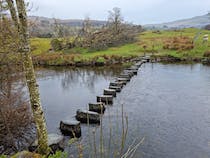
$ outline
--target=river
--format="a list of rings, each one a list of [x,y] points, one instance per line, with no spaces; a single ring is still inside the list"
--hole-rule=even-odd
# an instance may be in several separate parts
[[[83,145],[83,157],[93,157],[94,143],[94,136],[93,132],[96,131],[96,147],[98,152],[101,140],[103,138],[105,157],[113,157],[121,143],[122,127],[122,120],[121,113],[128,117],[128,131],[123,152],[125,152],[132,143],[136,140],[135,144],[144,138],[144,142],[139,146],[134,157],[139,158],[196,158],[210,158],[210,67],[199,64],[190,65],[174,64],[146,63],[140,68],[137,76],[133,77],[130,81],[117,96],[112,106],[108,106],[103,117],[102,129],[103,136],[100,138],[100,127],[92,125],[82,125],[82,137],[79,142]],[[112,67],[86,68],[57,68],[37,69],[38,81],[40,88],[41,98],[46,117],[47,125],[49,133],[60,133],[59,128],[59,124],[60,120],[74,117],[77,109],[86,109],[88,102],[96,102],[96,96],[102,94],[104,88],[107,88],[110,82],[122,72],[123,68],[119,66]],[[72,145],[68,145],[65,150],[72,155],[77,155],[77,150]],[[124,126],[126,126],[126,119],[124,119]]]

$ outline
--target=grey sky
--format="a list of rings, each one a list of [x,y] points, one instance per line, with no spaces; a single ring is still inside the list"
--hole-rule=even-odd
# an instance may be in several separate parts
[[[108,11],[115,7],[118,7],[122,9],[122,13],[126,21],[132,22],[137,24],[141,24],[158,23],[171,21],[179,19],[188,18],[195,16],[202,15],[206,14],[210,9],[210,0],[27,0],[33,5],[33,9],[30,13],[30,15],[35,15],[48,17],[52,17],[64,19],[82,19],[86,16],[89,16],[91,19],[104,20],[107,18]]]

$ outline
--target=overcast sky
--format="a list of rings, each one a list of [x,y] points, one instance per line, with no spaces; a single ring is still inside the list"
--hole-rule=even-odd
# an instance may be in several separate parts
[[[210,11],[210,0],[28,0],[33,7],[32,11],[28,14],[32,15],[36,15],[41,16],[58,18],[65,19],[82,19],[86,16],[89,16],[91,19],[104,20],[107,18],[108,11],[115,7],[121,8],[123,16],[126,21],[132,22],[138,24],[143,24],[158,23],[167,22],[180,19],[193,17],[194,16],[203,15]]]

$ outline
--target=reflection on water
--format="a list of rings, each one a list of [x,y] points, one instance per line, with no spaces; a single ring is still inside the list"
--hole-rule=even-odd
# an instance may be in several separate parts
[[[196,158],[200,157],[205,158],[210,157],[210,101],[210,67],[204,66],[199,64],[191,65],[180,65],[146,64],[139,70],[139,74],[132,79],[114,101],[114,105],[109,107],[106,111],[103,117],[103,132],[104,143],[109,144],[110,124],[112,128],[112,137],[117,138],[122,132],[120,122],[121,106],[123,103],[124,111],[128,117],[128,135],[126,141],[126,148],[132,143],[134,139],[140,139],[145,136],[145,141],[143,145],[139,147],[135,156],[137,158],[141,157],[146,158],[178,158],[183,157]],[[78,108],[85,109],[88,102],[96,101],[96,95],[102,94],[102,90],[108,87],[109,82],[123,70],[119,67],[105,68],[94,69],[46,69],[38,70],[41,95],[43,104],[46,114],[47,123],[49,132],[58,132],[59,120],[73,117]],[[82,143],[88,144],[84,151],[85,157],[88,157],[88,150],[92,149],[92,143],[93,137],[88,137],[89,130],[96,129],[96,135],[99,134],[99,127],[88,127],[82,124]],[[120,142],[116,140],[112,144],[116,147]],[[72,154],[72,149],[68,147],[67,151],[70,150]],[[100,141],[96,138],[96,142]]]
[[[120,74],[122,70],[122,66],[117,66],[113,67],[106,67],[108,68],[101,67],[93,69],[94,68],[67,68],[45,69],[41,69],[37,70],[38,77],[38,81],[40,86],[41,97],[43,106],[46,111],[47,123],[49,124],[48,129],[51,133],[58,129],[57,128],[61,119],[70,118],[76,114],[76,110],[80,108],[84,110],[89,102],[96,102],[96,95],[102,94],[102,90],[109,85],[109,81],[115,79],[113,78]]]

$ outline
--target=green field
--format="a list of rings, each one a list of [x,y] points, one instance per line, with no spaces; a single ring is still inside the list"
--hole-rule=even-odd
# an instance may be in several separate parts
[[[190,28],[191,29],[187,29],[172,31],[147,31],[140,33],[137,40],[135,43],[123,45],[124,46],[114,47],[108,48],[107,50],[97,51],[89,51],[86,49],[81,48],[77,48],[55,52],[49,52],[50,47],[50,43],[51,39],[45,39],[35,38],[31,39],[32,53],[37,60],[41,60],[47,63],[55,65],[62,65],[63,62],[68,63],[76,62],[81,61],[91,61],[95,60],[100,62],[104,62],[104,61],[112,58],[129,57],[133,57],[141,55],[145,53],[154,53],[155,56],[170,56],[178,58],[185,60],[202,60],[203,56],[206,51],[210,51],[210,42],[203,43],[203,34],[210,34],[210,31]],[[181,48],[186,46],[185,41],[181,41],[183,37],[192,41],[194,41],[193,48],[187,50],[177,49],[165,49],[163,48],[165,44],[174,38],[174,36],[178,38],[176,43],[174,45]]]

